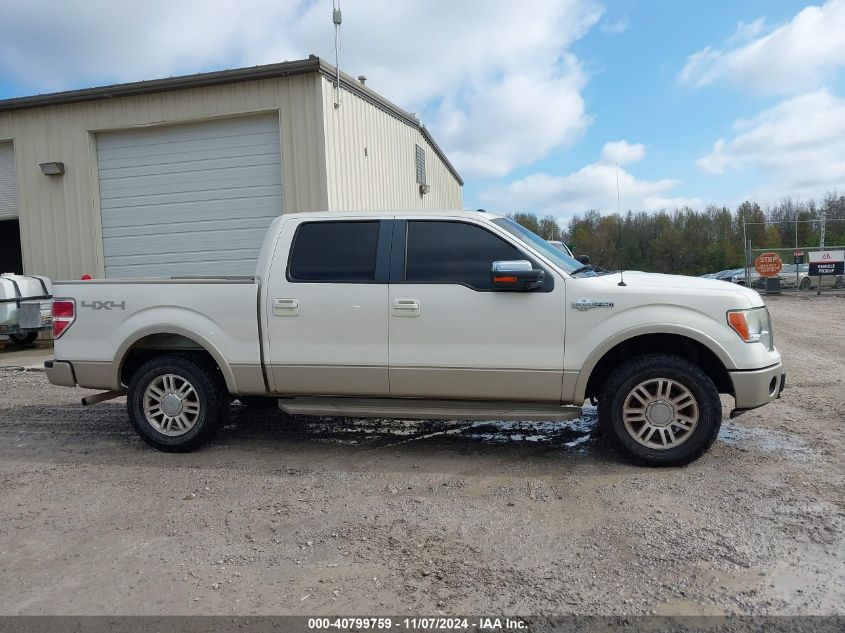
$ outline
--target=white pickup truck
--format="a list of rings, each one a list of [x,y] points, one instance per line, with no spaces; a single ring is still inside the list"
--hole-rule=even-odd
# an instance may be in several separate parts
[[[84,400],[90,403],[126,394],[129,418],[142,439],[165,451],[188,451],[207,441],[224,421],[232,399],[249,404],[272,403],[288,413],[396,418],[568,420],[579,416],[586,398],[598,404],[600,425],[614,446],[637,463],[678,466],[699,457],[715,440],[722,420],[721,393],[734,396],[734,415],[777,399],[785,380],[767,309],[758,292],[721,281],[639,272],[599,274],[505,217],[479,212],[332,212],[283,215],[271,223],[253,278],[186,278],[57,282],[54,287],[53,322],[56,358],[45,363],[52,384],[108,390]]]

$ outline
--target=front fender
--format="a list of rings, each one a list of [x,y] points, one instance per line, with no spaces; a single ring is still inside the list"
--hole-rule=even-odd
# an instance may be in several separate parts
[[[683,336],[696,341],[702,344],[715,354],[727,369],[734,369],[734,363],[723,346],[713,339],[690,328],[673,324],[664,323],[630,328],[611,337],[602,342],[588,358],[579,372],[571,402],[584,402],[586,389],[590,376],[598,363],[604,355],[619,344],[642,335],[653,334],[670,334]]]

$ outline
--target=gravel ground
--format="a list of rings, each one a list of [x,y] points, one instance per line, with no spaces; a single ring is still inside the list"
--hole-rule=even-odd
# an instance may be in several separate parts
[[[845,298],[829,296],[772,298],[770,306],[788,373],[788,388],[780,401],[726,423],[711,452],[687,468],[654,470],[629,466],[593,437],[595,409],[571,424],[478,422],[400,422],[284,417],[233,406],[232,423],[212,446],[190,455],[167,455],[148,448],[131,432],[122,399],[83,409],[77,402],[83,392],[50,386],[42,373],[0,370],[0,614],[406,614],[435,613],[560,614],[831,614],[845,611],[845,454],[842,437],[845,424]]]

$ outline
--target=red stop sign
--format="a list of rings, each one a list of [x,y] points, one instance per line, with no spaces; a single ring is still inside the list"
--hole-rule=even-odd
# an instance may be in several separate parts
[[[761,277],[774,277],[782,270],[782,261],[778,254],[773,252],[768,252],[760,255],[755,259],[755,268]]]

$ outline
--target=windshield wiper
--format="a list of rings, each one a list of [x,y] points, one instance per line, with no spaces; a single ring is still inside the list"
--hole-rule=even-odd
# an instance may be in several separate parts
[[[568,273],[572,276],[583,272],[594,271],[594,269],[592,265],[588,264],[583,266],[576,269],[570,273]]]

